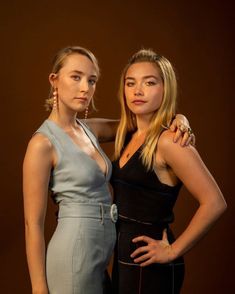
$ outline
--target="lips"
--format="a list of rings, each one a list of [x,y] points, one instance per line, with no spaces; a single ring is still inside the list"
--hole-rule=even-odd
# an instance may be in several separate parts
[[[141,105],[146,103],[146,101],[140,99],[136,99],[131,102],[136,105]]]
[[[88,101],[89,100],[85,97],[76,97],[73,99],[80,101],[84,103]]]

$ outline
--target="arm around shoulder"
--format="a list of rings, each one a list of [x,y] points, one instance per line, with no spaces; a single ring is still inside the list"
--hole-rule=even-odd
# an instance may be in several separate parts
[[[92,118],[86,120],[87,125],[88,125],[101,143],[104,142],[110,142],[115,140],[116,133],[119,122],[119,120],[110,119],[100,118]]]

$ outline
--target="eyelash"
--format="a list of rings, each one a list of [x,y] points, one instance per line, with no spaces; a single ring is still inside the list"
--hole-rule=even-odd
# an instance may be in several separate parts
[[[76,81],[80,81],[81,79],[81,77],[77,75],[75,75],[71,76],[72,79]],[[92,79],[88,81],[89,84],[93,86],[94,85],[96,84],[96,80],[92,80]]]
[[[151,86],[156,85],[156,82],[154,81],[148,81],[144,83],[148,86]],[[133,82],[126,82],[126,86],[129,87],[135,86],[133,85],[136,83]]]
[[[74,75],[70,77],[76,81],[79,81],[80,80],[80,76],[76,75]]]
[[[134,86],[134,83],[132,82],[126,82],[126,86],[130,87]]]
[[[145,83],[149,86],[156,85],[156,82],[152,81],[148,81]]]
[[[96,80],[89,80],[89,84],[94,85],[96,84]]]

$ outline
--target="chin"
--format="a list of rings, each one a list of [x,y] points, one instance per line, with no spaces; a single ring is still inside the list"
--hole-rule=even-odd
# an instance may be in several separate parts
[[[135,110],[137,109],[133,110],[130,109],[133,114],[136,115],[150,115],[155,113],[155,111],[143,110],[144,109],[140,110]]]
[[[86,110],[86,106],[82,106],[80,105],[78,106],[79,105],[71,107],[71,110],[75,111],[73,112],[78,112],[79,113],[80,112],[84,112]]]

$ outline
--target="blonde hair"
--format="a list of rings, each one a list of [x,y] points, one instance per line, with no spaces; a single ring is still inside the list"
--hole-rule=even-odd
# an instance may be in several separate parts
[[[155,53],[155,52],[150,49],[142,49],[133,55],[124,69],[121,76],[119,91],[119,98],[121,106],[121,117],[115,141],[115,159],[118,159],[121,155],[124,145],[126,136],[128,132],[134,132],[137,128],[135,116],[129,109],[126,102],[125,91],[124,87],[126,74],[130,66],[136,63],[145,62],[154,63],[159,70],[164,86],[164,92],[162,102],[159,108],[155,112],[151,120],[144,145],[141,153],[142,161],[148,170],[153,169],[155,161],[155,154],[158,138],[161,132],[164,128],[169,126],[175,114],[177,91],[177,84],[175,72],[170,62],[164,57]]]
[[[98,62],[96,58],[92,52],[85,48],[77,46],[70,46],[62,49],[56,54],[53,60],[52,65],[52,73],[53,73],[57,74],[61,69],[64,65],[65,61],[69,55],[77,54],[85,56],[92,62],[95,68],[98,78],[100,74],[100,71],[98,63]],[[53,97],[52,99],[53,93],[53,87],[51,86],[50,88],[49,97],[45,102],[45,106],[48,111],[52,110],[53,104]],[[92,109],[95,109],[94,100],[92,97],[91,103]]]

